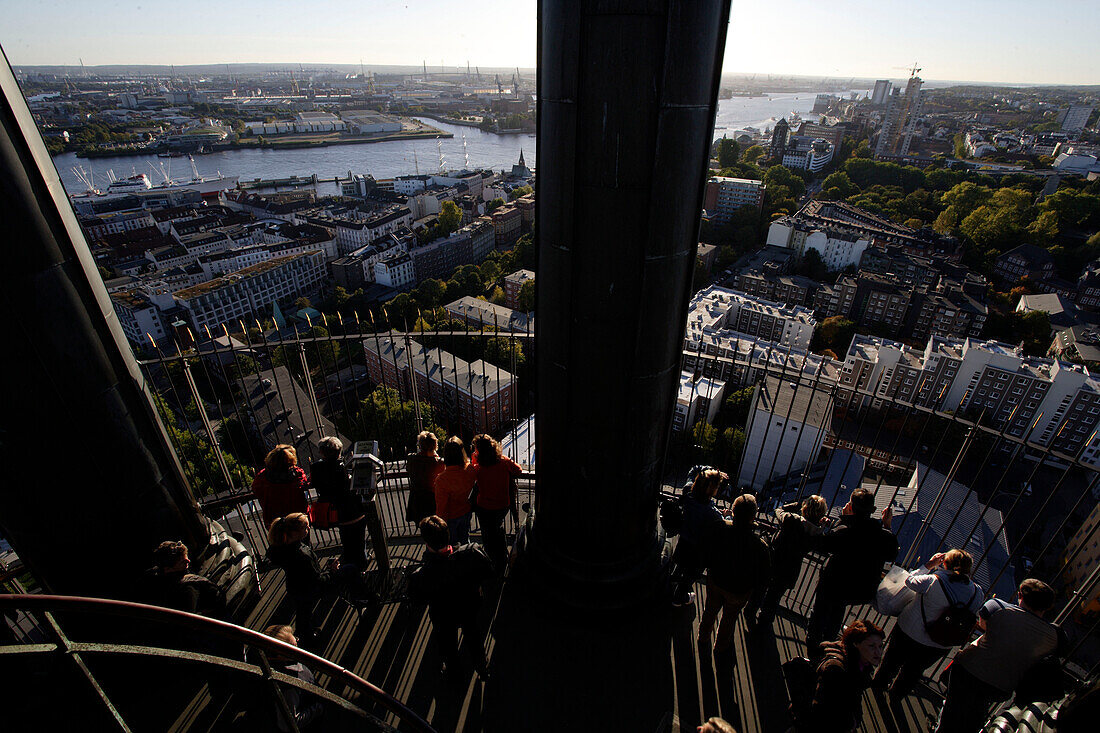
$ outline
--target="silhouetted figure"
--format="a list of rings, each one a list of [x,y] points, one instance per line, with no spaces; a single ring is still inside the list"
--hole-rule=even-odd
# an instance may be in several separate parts
[[[225,600],[219,588],[204,576],[188,572],[190,565],[189,552],[183,542],[169,540],[161,543],[154,551],[154,566],[146,574],[146,595],[151,604],[220,619],[226,618]]]
[[[718,508],[714,499],[722,482],[729,477],[714,468],[702,468],[697,472],[690,488],[680,500],[682,511],[681,527],[672,559],[675,566],[672,578],[673,605],[682,606],[694,602],[693,587],[705,568],[704,545],[706,533],[709,526],[721,522],[730,512]]]
[[[475,452],[471,464],[477,467],[477,489],[475,493],[474,508],[485,549],[493,563],[497,574],[503,574],[507,564],[508,550],[504,524],[505,516],[511,511],[514,520],[518,521],[516,478],[522,474],[522,468],[508,457],[503,456],[500,444],[490,436],[485,434],[475,437],[473,444]]]
[[[925,669],[946,655],[952,647],[969,641],[969,633],[982,607],[984,596],[982,589],[970,579],[974,559],[965,551],[954,549],[946,553],[939,553],[930,558],[923,571],[913,571],[904,583],[919,595],[901,613],[888,641],[883,660],[874,678],[875,687],[889,690],[894,696],[904,696],[910,693]],[[966,638],[949,645],[934,625],[943,620],[946,611],[960,619],[956,624],[966,628]]]
[[[883,564],[895,560],[899,547],[897,540],[890,530],[892,513],[889,507],[883,510],[881,520],[872,518],[876,503],[873,494],[865,489],[856,489],[843,510],[839,525],[824,534],[818,541],[819,548],[830,555],[822,568],[817,588],[814,608],[807,635],[807,645],[812,659],[822,641],[835,638],[843,623],[847,605],[872,603],[882,576]]]
[[[458,632],[461,627],[472,656],[474,668],[483,679],[488,677],[487,664],[478,616],[483,592],[481,587],[493,574],[493,564],[479,544],[469,544],[457,546],[451,544],[449,530],[445,520],[433,515],[421,521],[420,532],[426,546],[422,565],[409,578],[409,597],[415,602],[427,605],[433,628],[433,635],[445,665],[443,670],[455,674],[458,669]]]
[[[719,655],[730,647],[738,616],[753,593],[763,588],[770,578],[770,555],[767,545],[754,531],[757,507],[755,498],[749,493],[736,498],[732,506],[731,520],[709,524],[706,529],[705,550],[707,573],[706,599],[699,627],[699,646],[701,651],[710,645],[711,632],[720,612],[722,616],[714,645],[714,652]]]
[[[451,437],[444,445],[444,469],[436,475],[434,483],[436,508],[436,514],[447,522],[452,544],[462,544],[468,541],[472,510],[471,497],[478,475],[478,467],[470,464],[463,441],[457,437]]]
[[[736,729],[728,722],[722,718],[715,716],[710,718],[701,725],[697,727],[697,733],[737,733]]]
[[[796,720],[796,730],[817,733],[848,733],[855,730],[862,720],[862,695],[870,684],[874,670],[882,658],[885,635],[882,629],[869,621],[855,620],[846,628],[839,641],[822,643],[821,648],[821,660],[816,669],[815,686],[807,719]]]
[[[304,513],[294,513],[286,517],[277,519],[270,526],[268,557],[273,564],[284,571],[285,577],[286,593],[295,608],[295,619],[299,638],[304,646],[312,647],[316,640],[316,627],[313,621],[314,608],[330,579],[329,571],[322,569],[318,558],[307,541],[310,529],[309,517]]]
[[[269,528],[275,519],[299,512],[306,513],[308,504],[309,481],[304,471],[297,464],[297,454],[294,446],[279,444],[265,456],[265,467],[255,477],[252,489],[261,507],[264,525]]]
[[[419,452],[408,454],[406,461],[409,485],[409,493],[407,506],[406,519],[417,525],[423,519],[436,513],[435,490],[434,486],[436,477],[444,468],[442,459],[437,455],[438,439],[431,431],[422,431],[417,438]]]
[[[1054,604],[1055,596],[1053,589],[1044,582],[1028,578],[1019,585],[1016,605],[996,598],[987,601],[979,611],[977,626],[984,634],[957,653],[947,671],[947,692],[935,733],[973,733],[979,730],[987,720],[991,706],[1008,698],[1017,687],[1027,671],[1042,658],[1055,652],[1060,644],[1056,627],[1042,619]]]
[[[318,722],[323,716],[324,708],[320,699],[292,685],[280,685],[280,690],[290,712],[294,719],[294,728],[289,724],[281,706],[275,701],[272,712],[274,725],[277,730],[286,733],[295,729],[301,731],[315,729]],[[272,652],[268,658],[274,670],[309,684],[317,684],[314,675],[304,664]],[[264,630],[265,634],[285,643],[298,647],[298,640],[292,627],[287,625],[271,625]]]
[[[365,547],[366,518],[362,499],[359,494],[352,491],[350,474],[340,458],[344,446],[337,437],[325,437],[319,444],[321,459],[311,464],[310,483],[317,492],[319,500],[330,503],[335,508],[342,547],[341,564],[362,571],[367,565]]]
[[[775,514],[779,527],[771,542],[772,560],[772,577],[759,606],[759,615],[755,620],[755,625],[760,628],[769,627],[774,619],[781,597],[797,582],[805,557],[816,538],[821,536],[824,524],[827,520],[827,504],[821,496],[814,495],[806,498],[800,503],[791,503],[776,509]],[[751,622],[754,610],[751,606],[746,613]]]

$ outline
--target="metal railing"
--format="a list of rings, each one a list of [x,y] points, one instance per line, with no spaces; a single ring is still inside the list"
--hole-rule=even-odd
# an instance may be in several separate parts
[[[205,672],[191,678],[197,687],[215,667],[235,679],[250,678],[264,683],[265,699],[244,701],[245,708],[258,717],[260,709],[269,711],[295,733],[299,730],[285,691],[291,687],[360,719],[373,731],[405,730],[432,733],[433,728],[403,703],[344,667],[290,644],[237,625],[171,609],[110,599],[44,595],[0,595],[0,612],[25,614],[35,618],[46,634],[39,640],[0,644],[0,654],[10,666],[16,659],[56,658],[67,664],[100,703],[101,724],[91,723],[95,729],[130,731],[128,719],[132,713],[149,714],[148,700],[126,693],[131,684],[111,684],[115,675],[98,663],[104,659],[127,660],[119,672],[125,682],[134,679],[140,664],[168,660],[175,665],[202,665]],[[120,642],[117,625],[88,622],[89,617],[120,619],[130,629],[147,623],[150,627],[149,639],[134,639],[135,643]],[[293,663],[301,663],[318,675],[315,682],[305,681],[279,666]],[[194,645],[163,645],[165,633],[174,641],[196,640]],[[160,720],[159,729],[169,729],[172,720]],[[245,687],[234,682],[233,689],[236,695]],[[85,719],[93,712],[89,710],[81,712]],[[210,650],[213,645],[221,648],[221,653]],[[180,711],[162,710],[167,715]]]

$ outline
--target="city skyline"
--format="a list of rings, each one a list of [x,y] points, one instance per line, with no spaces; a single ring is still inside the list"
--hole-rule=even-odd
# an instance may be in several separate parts
[[[218,23],[196,22],[193,30],[181,25],[177,11],[159,6],[107,7],[65,0],[52,6],[52,12],[5,0],[6,28],[0,32],[0,41],[12,65],[180,65],[248,63],[355,64],[446,67],[535,67],[535,2],[499,4],[499,11],[455,16],[453,6],[430,0],[412,6],[384,4],[365,13],[361,4],[331,0],[303,18],[298,6],[280,2],[236,6],[198,0],[188,6],[188,19],[217,18]],[[964,7],[938,0],[923,5],[919,13],[886,4],[849,0],[824,6],[803,0],[776,5],[737,5],[733,7],[722,74],[879,78],[902,78],[914,61],[924,66],[924,76],[932,80],[1002,84],[1100,84],[1090,57],[1091,34],[1100,24],[1100,8],[1066,0],[1052,0],[1045,17],[1057,19],[1042,36],[1020,20],[1031,10],[1020,0],[1003,3],[981,0]],[[782,46],[768,28],[780,29]]]

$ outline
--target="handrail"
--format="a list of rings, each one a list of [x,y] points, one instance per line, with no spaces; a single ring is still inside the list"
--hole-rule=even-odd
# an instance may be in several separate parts
[[[435,733],[435,729],[409,708],[385,691],[347,669],[313,653],[258,632],[235,624],[177,610],[141,603],[100,598],[38,594],[24,595],[0,594],[0,610],[20,610],[30,612],[70,611],[109,615],[175,625],[240,643],[301,662],[318,670],[362,694],[408,724],[409,728],[423,733]],[[22,645],[0,645],[0,649],[7,647]]]

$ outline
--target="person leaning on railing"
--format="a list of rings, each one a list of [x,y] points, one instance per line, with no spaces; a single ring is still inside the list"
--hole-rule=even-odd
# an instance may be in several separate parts
[[[1042,618],[1054,604],[1055,594],[1052,588],[1044,582],[1030,578],[1022,581],[1017,593],[1017,605],[995,598],[986,602],[979,612],[977,626],[984,634],[958,652],[947,670],[947,691],[935,733],[973,733],[982,727],[993,704],[1006,700],[1020,684],[1027,672],[1043,658],[1056,652],[1059,645],[1059,634],[1057,628]]]
[[[434,483],[436,507],[436,514],[447,522],[452,544],[463,544],[468,541],[472,510],[470,498],[478,477],[478,467],[470,464],[464,444],[460,438],[453,436],[445,443],[443,454],[444,469],[436,475]]]
[[[682,515],[682,524],[672,558],[675,568],[672,577],[672,602],[674,606],[683,606],[694,602],[693,587],[705,568],[705,559],[703,555],[703,546],[706,529],[711,525],[723,521],[724,516],[728,516],[730,510],[719,510],[714,499],[723,481],[728,479],[727,475],[713,468],[700,468],[690,488],[681,499]]]
[[[286,591],[294,606],[298,635],[304,646],[310,647],[316,641],[316,627],[313,621],[313,610],[323,591],[324,586],[331,581],[329,571],[322,570],[318,557],[307,542],[310,530],[310,524],[307,513],[298,512],[272,521],[268,537],[269,542],[268,557],[271,563],[284,571]]]
[[[905,581],[905,585],[919,595],[901,613],[888,641],[883,659],[873,681],[875,688],[888,689],[895,697],[908,695],[921,677],[924,670],[943,657],[952,647],[969,641],[970,630],[983,604],[984,592],[970,577],[974,559],[968,553],[957,548],[948,552],[935,554],[926,564],[923,571],[913,571]],[[931,625],[940,620],[949,609],[961,620],[961,633],[967,637],[948,645]]]
[[[416,525],[423,519],[436,513],[435,491],[434,486],[435,478],[444,468],[442,459],[437,454],[438,440],[435,434],[429,431],[423,431],[417,436],[418,452],[408,454],[406,461],[406,470],[408,475],[409,489],[406,520]]]
[[[346,566],[353,566],[362,572],[366,567],[365,542],[366,520],[362,498],[351,490],[351,477],[340,458],[344,446],[337,437],[326,437],[320,441],[319,447],[322,459],[311,463],[310,484],[316,489],[319,500],[330,503],[335,509],[342,547],[341,563]]]
[[[304,470],[298,466],[297,452],[293,446],[285,444],[276,445],[265,457],[265,468],[259,471],[253,482],[252,490],[260,504],[265,528],[269,527],[275,519],[299,512],[306,513],[308,505],[309,480]]]
[[[482,541],[498,575],[504,573],[508,555],[507,542],[503,524],[506,516],[510,510],[514,519],[518,521],[516,478],[522,474],[522,468],[508,457],[503,456],[500,444],[488,434],[475,436],[472,464],[478,468],[477,481],[474,503],[474,509],[482,535]]]

